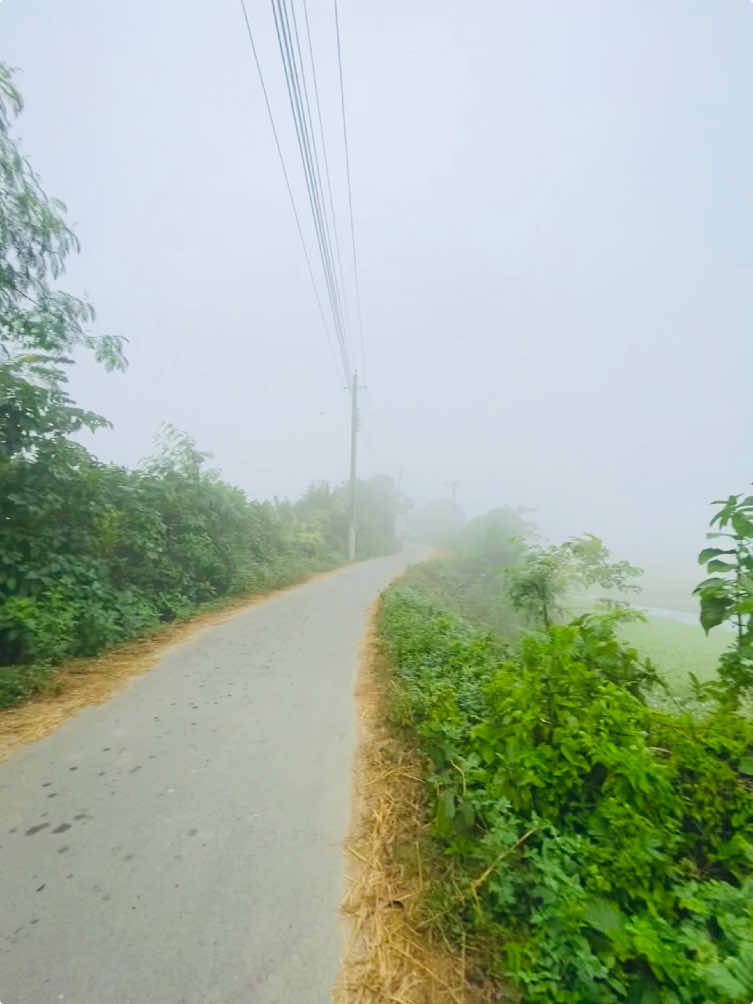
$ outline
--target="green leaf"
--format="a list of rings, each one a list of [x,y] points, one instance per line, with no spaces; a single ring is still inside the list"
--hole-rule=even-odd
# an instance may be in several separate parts
[[[701,625],[707,633],[712,628],[724,622],[731,613],[734,603],[732,599],[726,596],[717,594],[701,594],[701,612],[700,617]]]
[[[736,566],[732,564],[716,559],[715,559],[708,562],[707,569],[710,572],[720,572],[724,573],[734,571]]]
[[[726,591],[729,587],[729,583],[724,579],[717,577],[711,577],[704,580],[698,585],[694,591],[696,593],[710,589],[714,587],[722,591]]]
[[[624,921],[621,911],[606,899],[594,898],[587,903],[584,913],[584,921],[595,930],[608,935],[615,932],[622,932],[624,925]]]
[[[452,789],[448,788],[443,790],[437,801],[437,822],[440,827],[446,827],[451,823],[455,815],[455,795]]]
[[[643,992],[640,1000],[640,1004],[661,1004],[661,998],[656,988],[654,987],[647,987]]]
[[[741,758],[738,765],[738,772],[747,776],[753,776],[753,755],[746,755]]]
[[[705,564],[711,559],[723,554],[734,553],[734,550],[726,550],[718,548],[710,547],[702,550],[698,556],[698,564]]]
[[[715,989],[721,996],[716,999],[720,1001],[738,1001],[747,1000],[751,993],[750,987],[744,986],[730,971],[722,962],[712,962],[706,968],[704,973],[707,983]]]
[[[738,511],[733,514],[731,518],[732,526],[735,532],[739,537],[746,538],[753,537],[753,522],[742,512]]]
[[[474,824],[475,815],[472,802],[467,799],[462,799],[459,804],[457,811],[465,827],[470,828]]]

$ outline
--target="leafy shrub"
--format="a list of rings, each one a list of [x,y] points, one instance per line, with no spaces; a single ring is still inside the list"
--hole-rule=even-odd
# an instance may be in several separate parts
[[[60,659],[70,651],[74,643],[76,620],[75,610],[61,587],[54,587],[37,597],[16,595],[7,597],[0,606],[0,643],[1,661],[7,663],[25,663]]]
[[[514,608],[525,614],[530,624],[547,628],[565,613],[562,604],[567,594],[575,588],[589,588],[594,586],[626,593],[639,592],[640,588],[631,581],[643,573],[625,561],[613,561],[609,551],[600,539],[590,534],[568,540],[564,544],[545,547],[529,546],[525,551],[519,564],[505,569],[508,596]],[[614,601],[609,600],[609,605],[614,607]]]
[[[614,617],[591,616],[526,638],[518,650],[507,649],[498,639],[462,620],[419,589],[400,587],[387,592],[381,609],[380,632],[395,669],[394,718],[412,734],[432,764],[428,782],[433,839],[448,869],[434,892],[448,930],[472,929],[491,945],[490,967],[515,979],[530,1002],[657,1002],[695,1004],[750,1001],[753,973],[753,725],[729,711],[719,710],[702,719],[659,712],[641,701],[655,674],[614,636]]]
[[[35,662],[37,663],[6,666],[0,666],[0,708],[14,705],[26,700],[47,687],[55,674],[54,666],[48,662]]]
[[[205,467],[207,456],[188,435],[166,424],[161,431],[156,455],[135,471],[101,463],[68,437],[85,427],[93,431],[109,424],[105,418],[78,407],[68,394],[68,371],[78,350],[87,350],[108,369],[124,369],[123,338],[93,332],[94,307],[59,288],[66,260],[79,245],[60,202],[48,197],[12,134],[12,122],[23,106],[10,69],[0,62],[0,440],[0,706],[25,698],[50,676],[50,666],[68,656],[90,655],[166,620],[187,616],[199,606],[241,592],[294,582],[306,574],[342,562],[347,518],[345,487],[316,486],[298,504],[254,502]],[[395,545],[395,516],[402,503],[392,479],[379,476],[357,484],[360,513],[359,557],[391,551]]]
[[[120,636],[124,639],[139,636],[158,626],[160,619],[159,613],[154,598],[147,597],[135,589],[123,589],[114,594],[114,603]]]
[[[694,590],[701,603],[701,624],[707,633],[713,628],[726,622],[734,631],[734,640],[730,649],[720,658],[719,671],[720,681],[708,684],[704,688],[696,687],[700,691],[704,689],[722,702],[737,707],[745,697],[753,692],[753,496],[731,495],[725,500],[718,500],[713,504],[721,506],[709,524],[715,529],[706,536],[728,546],[703,548],[698,558],[709,574]]]
[[[54,664],[69,656],[89,656],[165,622],[188,617],[201,606],[235,595],[289,585],[308,575],[343,563],[344,555],[325,530],[329,518],[346,514],[344,493],[319,485],[313,509],[311,492],[299,503],[255,501],[202,468],[203,456],[190,438],[171,429],[159,458],[134,471],[100,463],[81,447],[64,440],[40,445],[35,454],[0,459],[0,667],[0,675],[12,676],[16,682],[0,688],[0,705],[24,698],[37,677],[34,673],[14,674],[6,667]],[[361,486],[362,495],[372,500],[362,519],[375,525],[360,547],[392,549],[393,537],[385,530],[395,518],[394,499],[381,478]]]

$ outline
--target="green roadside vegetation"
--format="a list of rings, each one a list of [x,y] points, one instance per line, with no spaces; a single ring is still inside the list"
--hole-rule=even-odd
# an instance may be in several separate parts
[[[472,951],[487,975],[517,987],[522,1000],[533,1002],[627,1002],[631,1004],[749,1004],[753,985],[753,723],[741,711],[749,691],[750,598],[743,597],[744,569],[753,528],[738,518],[728,569],[714,568],[702,588],[713,590],[712,610],[706,601],[706,626],[740,618],[742,632],[716,639],[719,673],[709,673],[708,655],[684,662],[693,648],[694,628],[655,620],[642,624],[615,603],[568,620],[567,594],[599,588],[628,595],[639,578],[627,563],[613,561],[600,541],[587,536],[550,548],[536,543],[520,512],[499,510],[454,536],[455,553],[415,568],[384,595],[378,617],[380,643],[391,669],[390,719],[399,737],[423,764],[427,807],[421,921],[437,938]],[[660,664],[668,667],[673,698],[668,698]]]
[[[124,339],[95,332],[93,306],[59,288],[67,258],[79,247],[62,204],[46,195],[34,171],[18,149],[10,128],[22,105],[10,71],[0,63],[0,707],[16,704],[51,684],[63,659],[85,657],[231,598],[284,586],[345,562],[348,500],[344,486],[314,485],[297,501],[254,501],[206,467],[208,458],[189,435],[166,424],[160,432],[156,454],[132,470],[101,462],[74,440],[76,432],[109,426],[107,419],[77,406],[66,387],[75,354],[90,354],[108,369],[125,369]],[[377,476],[356,485],[360,518],[357,558],[396,550],[395,522],[403,503],[391,478]]]
[[[347,491],[343,486],[315,485],[296,502],[257,502],[203,469],[196,449],[186,435],[170,433],[171,445],[157,467],[149,464],[135,471],[101,463],[76,444],[64,442],[42,446],[31,456],[0,461],[0,707],[14,705],[55,684],[59,664],[71,658],[89,657],[123,641],[148,634],[163,624],[184,619],[234,598],[288,586],[311,575],[344,564],[348,516]],[[358,558],[393,552],[398,546],[393,527],[400,499],[391,479],[381,477],[359,482],[358,493],[363,504]]]

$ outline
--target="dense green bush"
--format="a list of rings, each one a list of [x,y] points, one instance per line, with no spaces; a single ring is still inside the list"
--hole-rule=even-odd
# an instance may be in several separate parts
[[[592,616],[527,637],[516,649],[456,616],[429,591],[401,586],[388,592],[381,608],[380,633],[395,670],[394,716],[432,763],[428,783],[433,839],[444,863],[438,871],[431,903],[446,931],[472,930],[489,945],[491,969],[514,979],[530,1002],[628,1002],[676,1004],[750,1003],[753,974],[753,725],[724,709],[701,718],[668,715],[644,704],[642,697],[654,674],[614,636],[614,616]]]
[[[65,657],[88,656],[225,597],[287,585],[345,561],[346,492],[320,485],[298,502],[255,502],[205,469],[205,459],[188,436],[167,428],[159,457],[135,471],[100,463],[83,448],[63,439],[40,443],[33,453],[0,458],[0,706],[14,703],[34,692],[50,675],[50,667]],[[368,481],[358,485],[362,496],[372,501],[361,517],[366,531],[375,523],[365,546],[392,550],[395,540],[383,529],[394,524],[396,509],[379,478],[378,491]]]

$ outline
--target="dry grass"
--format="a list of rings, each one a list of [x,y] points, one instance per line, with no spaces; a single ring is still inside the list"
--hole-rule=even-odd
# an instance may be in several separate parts
[[[465,951],[455,952],[421,921],[420,908],[425,879],[421,850],[425,829],[425,807],[421,764],[396,736],[386,718],[390,670],[378,652],[375,625],[376,603],[364,643],[356,692],[359,726],[359,744],[356,756],[353,817],[346,849],[349,861],[348,890],[341,906],[348,925],[346,948],[340,975],[333,997],[336,1004],[485,1004],[506,1000],[499,988],[486,981]]]
[[[341,573],[344,569],[335,569],[312,577],[284,589],[249,595],[231,600],[220,609],[202,613],[186,621],[163,626],[146,637],[120,645],[95,658],[69,661],[60,666],[46,690],[19,706],[0,710],[0,764],[18,747],[38,740],[54,731],[83,708],[106,702],[133,677],[147,672],[153,668],[168,649],[191,638],[200,631],[222,624],[244,610],[272,596],[293,590],[312,580]]]

